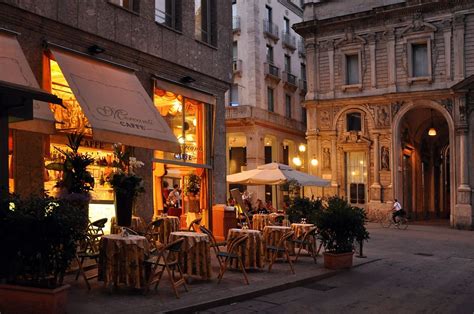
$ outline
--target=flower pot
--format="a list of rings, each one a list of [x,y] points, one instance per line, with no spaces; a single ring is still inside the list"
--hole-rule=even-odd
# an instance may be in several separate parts
[[[66,308],[68,291],[70,287],[69,285],[64,285],[55,289],[47,289],[13,285],[0,284],[0,311],[2,314],[17,313],[22,313],[26,314],[31,313],[66,313]]]
[[[135,198],[127,194],[121,193],[115,193],[115,211],[117,224],[118,226],[129,227],[131,226],[133,209]]]
[[[335,270],[342,269],[351,268],[353,263],[353,252],[343,253],[337,253],[325,252],[323,253],[324,259],[324,265],[326,268]]]

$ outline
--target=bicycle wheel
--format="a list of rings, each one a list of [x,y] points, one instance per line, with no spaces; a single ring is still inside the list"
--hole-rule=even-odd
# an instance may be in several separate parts
[[[408,223],[407,218],[403,217],[399,217],[399,220],[397,225],[398,229],[405,230],[407,229],[408,225]]]
[[[388,215],[385,216],[380,223],[384,228],[389,228],[392,223],[393,223],[392,220],[392,215],[389,211]]]

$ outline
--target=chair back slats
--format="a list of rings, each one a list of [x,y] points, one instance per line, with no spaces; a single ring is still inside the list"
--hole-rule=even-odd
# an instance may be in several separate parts
[[[180,252],[181,250],[182,245],[184,242],[184,238],[180,238],[170,243],[163,248],[163,251],[176,252]]]
[[[289,231],[285,233],[280,237],[280,238],[278,242],[278,247],[282,248],[286,247],[286,241],[287,241],[294,236],[294,231]]]
[[[248,235],[246,234],[242,235],[241,235],[235,238],[229,243],[228,250],[229,253],[236,253],[236,251],[240,245],[241,245],[248,239]]]
[[[202,218],[198,218],[194,220],[190,223],[190,224],[188,228],[188,231],[193,231],[197,232],[199,230],[201,221],[202,221]]]
[[[201,231],[209,237],[212,244],[216,244],[217,242],[214,237],[212,232],[204,226],[200,226]]]

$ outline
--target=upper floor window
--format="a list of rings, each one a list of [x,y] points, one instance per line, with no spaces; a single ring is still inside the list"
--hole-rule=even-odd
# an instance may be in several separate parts
[[[302,116],[302,120],[303,124],[305,124],[306,126],[307,122],[307,112],[306,108],[303,107],[301,112]]]
[[[237,2],[238,1],[234,0],[232,2],[232,16],[235,17],[238,15],[237,12]]]
[[[181,30],[181,0],[155,0],[155,22],[165,25],[174,29]]]
[[[285,111],[287,119],[292,117],[292,108],[291,95],[286,94],[285,97]]]
[[[195,0],[195,37],[199,40],[215,46],[217,45],[217,27],[216,23],[217,19],[216,8],[216,0]]]
[[[238,42],[236,41],[233,42],[232,52],[233,60],[237,60],[238,58]]]
[[[122,7],[128,10],[138,13],[139,11],[139,0],[109,0],[109,2]]]
[[[346,85],[351,85],[360,84],[359,69],[359,55],[357,54],[350,54],[352,55],[347,55],[345,56],[346,64]]]
[[[361,113],[354,112],[352,113],[348,113],[346,117],[347,123],[347,131],[361,131]]]
[[[231,89],[230,98],[231,98],[230,102],[230,106],[237,106],[239,105],[239,101],[238,86],[237,84],[233,84]]]
[[[421,44],[413,44],[411,45],[412,53],[412,65],[413,77],[425,77],[429,75],[428,68],[428,50],[426,42]]]
[[[301,63],[300,68],[301,74],[301,78],[304,80],[308,79],[306,77],[306,65],[303,63]]]
[[[284,20],[283,31],[286,35],[287,34],[290,32],[290,22],[288,18],[284,17]]]
[[[266,16],[266,20],[270,23],[274,22],[273,21],[272,12],[272,8],[268,6],[265,6]]]
[[[267,45],[266,48],[266,61],[269,63],[273,64],[274,60],[273,49],[273,47],[269,45]]]
[[[285,70],[287,73],[291,73],[291,56],[287,55],[285,55]]]
[[[274,112],[274,90],[272,88],[268,87],[267,90],[267,101],[268,111],[273,112]]]

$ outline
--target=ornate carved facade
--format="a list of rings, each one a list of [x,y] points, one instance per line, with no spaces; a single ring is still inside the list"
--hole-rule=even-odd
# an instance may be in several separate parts
[[[452,226],[464,228],[474,228],[474,214],[472,205],[474,172],[473,141],[474,118],[471,91],[474,87],[474,54],[468,53],[474,49],[474,2],[468,1],[398,1],[386,6],[364,8],[363,1],[356,0],[342,8],[332,1],[309,3],[305,5],[305,21],[293,27],[305,40],[307,49],[308,87],[305,104],[308,112],[307,135],[309,154],[321,160],[318,167],[313,167],[313,173],[331,180],[331,188],[318,189],[318,194],[326,196],[336,194],[346,197],[353,204],[366,208],[370,215],[376,210],[390,210],[396,197],[415,219],[428,218],[449,218]]]

